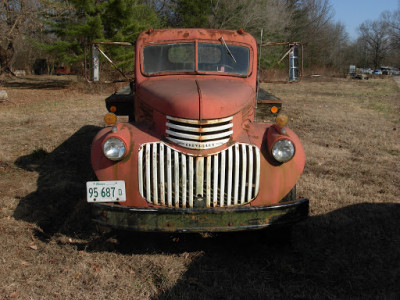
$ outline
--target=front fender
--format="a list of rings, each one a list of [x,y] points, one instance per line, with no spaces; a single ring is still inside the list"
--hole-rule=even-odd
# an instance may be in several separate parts
[[[147,207],[148,205],[147,201],[140,196],[138,185],[138,171],[137,163],[139,148],[142,143],[159,141],[159,137],[154,136],[147,126],[139,124],[123,123],[119,123],[114,126],[115,130],[113,132],[112,127],[107,127],[98,132],[92,143],[91,152],[91,163],[98,180],[124,180],[126,183],[126,191],[127,201],[119,203],[122,205],[141,207]],[[112,161],[105,157],[103,153],[103,145],[105,141],[112,137],[116,137],[124,141],[127,147],[127,152],[123,159],[119,161]]]
[[[304,169],[305,161],[305,156],[303,147],[301,142],[297,135],[290,129],[286,127],[282,130],[276,125],[257,123],[253,123],[249,136],[251,142],[259,148],[262,155],[260,169],[260,188],[258,196],[252,201],[251,205],[270,205],[278,203],[285,197],[296,184]],[[290,139],[293,143],[295,147],[295,155],[291,160],[285,163],[279,163],[272,157],[271,150],[273,144],[277,141],[283,138]]]

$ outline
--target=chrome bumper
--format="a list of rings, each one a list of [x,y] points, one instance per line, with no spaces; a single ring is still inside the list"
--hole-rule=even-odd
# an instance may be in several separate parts
[[[308,216],[309,210],[309,200],[304,198],[299,200],[278,205],[257,207],[243,206],[232,208],[185,209],[163,208],[132,208],[126,207],[116,204],[93,204],[93,220],[100,225],[107,226],[118,229],[147,232],[219,232],[253,230],[260,229],[273,225],[282,225],[294,223],[300,221]]]

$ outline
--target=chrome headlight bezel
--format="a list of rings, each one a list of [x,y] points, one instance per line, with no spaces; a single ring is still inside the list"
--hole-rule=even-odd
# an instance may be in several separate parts
[[[120,138],[114,137],[110,137],[104,142],[103,147],[103,152],[105,156],[109,159],[113,161],[117,161],[122,159],[125,155],[126,151],[126,146],[124,142]]]
[[[271,153],[274,158],[277,162],[284,163],[289,161],[294,157],[295,153],[295,147],[292,141],[288,139],[281,139],[274,143],[274,144],[271,150]]]

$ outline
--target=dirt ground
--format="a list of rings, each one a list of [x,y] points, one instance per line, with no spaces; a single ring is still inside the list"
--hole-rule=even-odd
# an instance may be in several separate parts
[[[103,125],[104,99],[113,89],[100,86],[87,87],[74,77],[47,77],[37,76],[24,79],[2,80],[0,90],[6,90],[10,100],[0,103],[0,262],[0,299],[378,299],[400,299],[400,89],[392,78],[381,77],[363,81],[337,78],[305,78],[302,83],[281,85],[263,84],[264,89],[284,100],[284,110],[290,117],[289,126],[301,137],[306,153],[306,168],[297,187],[298,196],[310,198],[310,217],[292,228],[291,235],[282,237],[280,231],[270,231],[221,234],[116,234],[99,235],[90,220],[90,208],[85,201],[85,182],[94,178],[89,161],[90,140]]]

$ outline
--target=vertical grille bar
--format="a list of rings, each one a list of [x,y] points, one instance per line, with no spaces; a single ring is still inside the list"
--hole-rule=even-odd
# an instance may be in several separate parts
[[[239,145],[237,144],[235,144],[235,165],[234,184],[234,205],[236,205],[238,204],[239,194],[239,170],[240,162],[239,149]]]
[[[180,174],[179,161],[179,153],[176,151],[174,151],[174,197],[174,204],[176,208],[179,208],[179,196],[180,198],[179,191]]]
[[[171,148],[167,147],[167,203],[170,208],[172,205],[172,171],[171,152]]]
[[[232,160],[233,162],[232,156],[233,152],[231,146],[228,150],[228,168],[227,189],[227,206],[231,206],[232,196],[232,177],[233,167]]]
[[[182,207],[186,207],[187,195],[187,171],[186,160],[186,156],[183,154],[181,154],[181,158],[182,176]]]
[[[218,159],[218,155],[213,155],[214,159],[214,170],[213,183],[214,181],[213,188],[213,206],[215,207],[217,206],[218,194]]]
[[[255,154],[256,162],[256,167],[255,184],[255,191],[253,197],[254,198],[256,197],[259,190],[259,186],[260,172],[260,153],[259,149],[255,147],[254,150],[255,148],[256,156]]]
[[[196,196],[199,195],[203,196],[204,177],[204,157],[197,157],[196,160]]]
[[[160,177],[160,199],[161,205],[165,205],[165,180],[164,171],[165,167],[164,162],[164,144],[162,143],[160,143],[160,148],[159,159],[160,163],[159,167]]]
[[[211,204],[211,170],[212,156],[208,156],[206,159],[206,207],[208,207],[209,208]]]
[[[245,196],[246,180],[247,164],[247,160],[246,145],[242,144],[241,146],[242,150],[242,171],[241,190],[241,195],[240,199],[241,204],[243,204],[245,200]]]
[[[154,201],[153,199],[154,204],[158,204],[158,175],[157,177],[158,169],[157,148],[157,144],[153,144],[152,147],[152,164],[153,190],[153,195]]]
[[[151,163],[150,156],[150,150],[151,144],[146,144],[146,150],[145,154],[146,162],[146,196],[149,201],[151,201],[152,197],[151,198],[151,193],[150,182],[151,184],[150,177],[150,161]]]
[[[139,192],[141,196],[145,198],[143,191],[143,155],[143,149],[142,147],[139,151],[138,158],[138,178]]]
[[[189,156],[189,192],[189,207],[193,207],[193,199],[194,181],[194,170],[193,165],[194,167],[193,161],[193,157],[191,156]]]
[[[221,159],[220,178],[220,207],[223,207],[225,203],[224,204],[225,188],[225,167],[226,161],[225,163],[226,158],[225,157],[226,151],[222,151],[220,154],[221,155]]]
[[[248,167],[249,165],[248,176],[248,184],[247,199],[245,200],[250,201],[251,199],[253,187],[253,149],[250,145],[248,148],[248,154],[249,160]]]

